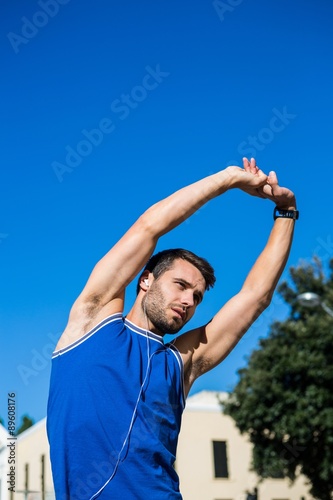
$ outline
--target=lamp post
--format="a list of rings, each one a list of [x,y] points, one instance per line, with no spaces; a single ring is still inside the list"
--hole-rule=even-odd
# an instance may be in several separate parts
[[[297,296],[297,300],[300,305],[307,307],[315,307],[319,305],[323,308],[325,312],[333,318],[333,310],[326,305],[318,294],[311,292],[306,292]]]

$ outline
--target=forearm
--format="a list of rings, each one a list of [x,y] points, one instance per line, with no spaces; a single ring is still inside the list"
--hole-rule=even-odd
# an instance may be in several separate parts
[[[288,259],[292,243],[295,221],[292,219],[280,218],[275,221],[267,243],[264,249],[258,258],[246,279],[242,288],[243,291],[249,291],[255,295],[264,306],[268,305],[278,282],[284,269]],[[288,209],[292,209],[291,205]]]
[[[159,237],[173,229],[188,218],[210,200],[220,195],[229,189],[236,186],[236,175],[228,168],[217,173],[207,177],[183,188],[150,207],[141,217],[148,226],[153,237]]]
[[[238,167],[233,166],[198,181],[181,189],[154,205],[144,212],[134,224],[116,244],[96,265],[79,299],[86,302],[98,299],[99,304],[104,305],[118,296],[146,263],[154,250],[159,237],[170,231],[189,217],[208,201],[220,195],[229,189],[245,185],[260,186],[266,182],[267,176],[260,171],[255,176]]]
[[[228,168],[183,188],[157,203],[144,212],[134,224],[116,244],[96,265],[79,300],[87,301],[98,294],[99,304],[103,305],[119,295],[128,284],[136,275],[147,261],[154,250],[159,237],[171,230],[185,220],[206,202],[234,186],[237,174]]]

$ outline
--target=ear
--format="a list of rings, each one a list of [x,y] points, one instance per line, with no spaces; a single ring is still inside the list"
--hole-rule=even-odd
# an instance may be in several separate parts
[[[144,292],[148,291],[150,283],[150,275],[149,271],[146,271],[141,275],[140,280],[140,286],[141,290],[146,291]]]

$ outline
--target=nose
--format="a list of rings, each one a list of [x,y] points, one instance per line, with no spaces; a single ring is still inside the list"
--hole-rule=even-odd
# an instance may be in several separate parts
[[[185,290],[182,296],[182,298],[181,302],[183,306],[188,307],[192,307],[194,304],[195,303],[193,294],[192,290],[188,289],[189,290]]]

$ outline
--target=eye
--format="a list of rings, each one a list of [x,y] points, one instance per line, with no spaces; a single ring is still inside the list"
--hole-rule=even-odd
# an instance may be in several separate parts
[[[194,299],[197,305],[198,304],[201,302],[201,299],[199,295],[198,294],[194,294]]]
[[[185,289],[185,286],[183,282],[177,281],[176,280],[176,284],[180,287],[178,288]]]

